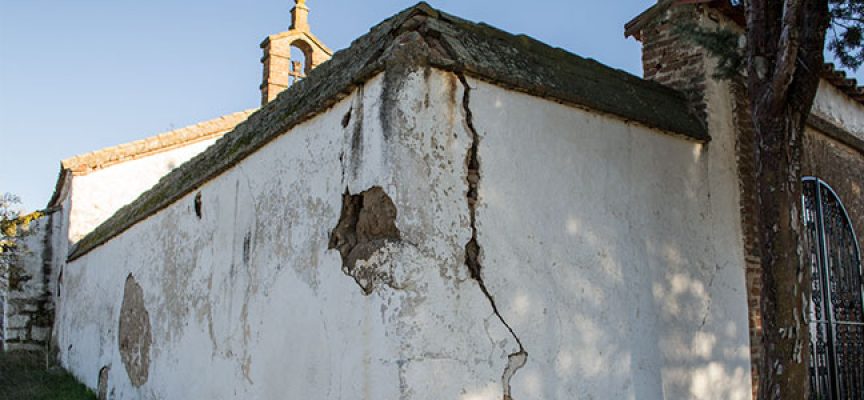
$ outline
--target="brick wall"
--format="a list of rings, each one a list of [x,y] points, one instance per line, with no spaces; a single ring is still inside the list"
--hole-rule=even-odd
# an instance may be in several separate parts
[[[812,129],[807,129],[804,139],[804,149],[802,175],[807,176],[813,176],[821,179],[832,187],[843,203],[850,218],[859,242],[859,247],[864,249],[864,177],[864,149],[855,149],[818,132]]]
[[[643,73],[645,79],[651,80],[676,89],[685,94],[695,114],[699,116],[704,121],[706,117],[706,104],[704,99],[706,75],[705,56],[705,50],[682,37],[676,28],[679,24],[689,22],[698,23],[705,18],[703,10],[696,6],[679,6],[668,10],[665,15],[644,28],[641,32]]]
[[[746,85],[743,78],[732,80],[730,87],[734,101],[734,121],[736,132],[736,149],[740,194],[740,205],[745,263],[745,276],[747,287],[749,329],[751,348],[750,347],[753,399],[758,398],[759,376],[764,358],[762,322],[763,272],[761,260],[758,207],[757,179],[758,163],[758,146],[755,127],[752,119]]]

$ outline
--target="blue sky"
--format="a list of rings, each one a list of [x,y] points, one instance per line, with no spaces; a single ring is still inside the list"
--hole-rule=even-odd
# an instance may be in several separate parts
[[[0,161],[0,191],[21,195],[25,209],[41,209],[49,200],[62,158],[138,139],[258,105],[261,74],[259,43],[268,35],[289,29],[292,0],[170,0],[78,0],[74,1],[0,0]],[[461,17],[490,24],[513,33],[525,33],[547,43],[641,76],[639,42],[623,37],[623,24],[655,2],[651,0],[553,0],[517,1],[495,0],[432,0],[429,4]],[[334,50],[344,48],[376,23],[417,2],[413,0],[350,1],[346,0],[307,0],[313,32]]]

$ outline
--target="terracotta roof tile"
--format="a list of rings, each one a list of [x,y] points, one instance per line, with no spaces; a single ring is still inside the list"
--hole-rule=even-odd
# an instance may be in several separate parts
[[[238,124],[248,118],[255,110],[247,110],[224,116],[143,139],[106,148],[65,159],[61,163],[62,169],[67,170],[76,175],[82,175],[119,163],[144,157],[166,151],[195,142],[218,137],[231,130]]]

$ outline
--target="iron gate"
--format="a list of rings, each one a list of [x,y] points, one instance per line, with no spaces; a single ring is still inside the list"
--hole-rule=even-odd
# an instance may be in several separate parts
[[[815,178],[805,178],[803,183],[804,243],[804,260],[810,262],[812,274],[812,298],[809,314],[810,346],[811,354],[809,366],[810,374],[811,398],[820,400],[849,399],[864,399],[864,307],[862,303],[863,290],[860,254],[856,237],[845,209],[836,194],[825,182]]]

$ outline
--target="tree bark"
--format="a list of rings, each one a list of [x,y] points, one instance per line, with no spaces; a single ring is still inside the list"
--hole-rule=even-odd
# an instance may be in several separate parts
[[[804,125],[817,90],[823,58],[824,39],[829,20],[827,0],[750,0],[745,3],[747,15],[747,42],[748,90],[751,101],[751,110],[759,144],[757,188],[759,207],[761,259],[763,270],[762,306],[764,357],[759,368],[759,399],[809,399],[809,345],[808,316],[810,297],[810,267],[803,264],[800,240],[802,229],[801,206],[801,156]]]

